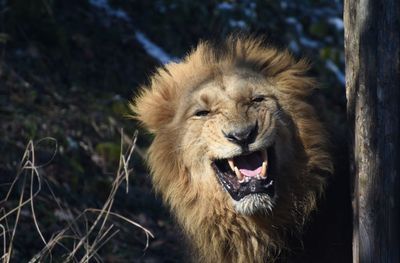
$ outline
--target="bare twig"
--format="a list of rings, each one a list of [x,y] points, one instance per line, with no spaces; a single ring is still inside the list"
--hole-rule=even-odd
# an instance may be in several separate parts
[[[132,170],[128,166],[135,148],[138,133],[136,131],[125,152],[123,148],[126,143],[126,137],[121,129],[121,152],[119,164],[108,198],[101,209],[93,208],[87,208],[72,219],[68,219],[68,225],[57,233],[53,234],[47,241],[41,230],[35,209],[35,198],[41,190],[44,182],[48,189],[58,208],[71,214],[71,210],[64,206],[59,200],[54,193],[46,179],[39,174],[38,168],[48,164],[49,162],[38,166],[35,162],[35,149],[33,141],[29,141],[23,156],[17,173],[4,199],[0,201],[1,205],[11,198],[11,194],[19,183],[20,187],[19,201],[16,207],[12,208],[8,211],[3,207],[0,210],[4,214],[0,216],[0,226],[1,230],[0,235],[3,236],[3,254],[1,258],[4,263],[10,263],[13,247],[13,243],[16,235],[22,208],[29,204],[34,226],[45,246],[28,262],[32,263],[46,261],[53,259],[52,251],[57,245],[68,252],[59,259],[64,258],[64,262],[87,262],[92,261],[103,262],[97,252],[120,231],[113,224],[109,224],[110,216],[115,217],[143,230],[146,236],[146,245],[144,249],[148,248],[150,237],[154,237],[152,233],[146,228],[122,215],[111,211],[117,191],[124,180],[126,184],[126,193],[129,189],[129,176]],[[14,221],[11,232],[9,229],[7,220],[12,214]],[[97,217],[91,223],[86,216],[90,213],[97,213]],[[83,218],[87,229],[82,234],[80,227]],[[25,189],[29,186],[29,196],[25,197]],[[57,149],[57,142],[51,138],[46,138],[54,141]],[[35,179],[38,183],[35,189]],[[53,153],[50,161],[55,157]],[[30,184],[26,183],[30,178]]]

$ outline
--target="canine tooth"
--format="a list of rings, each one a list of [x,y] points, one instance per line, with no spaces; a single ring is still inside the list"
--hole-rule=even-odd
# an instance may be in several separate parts
[[[243,181],[243,177],[244,177],[236,166],[234,167],[234,171],[236,175],[239,180],[239,182]]]
[[[250,178],[246,176],[245,177],[245,182],[249,182],[250,180]]]
[[[262,163],[262,167],[260,175],[261,177],[266,178],[267,165],[267,161],[265,161]]]
[[[233,159],[228,159],[228,163],[230,167],[234,172],[235,168],[234,164]]]
[[[262,157],[265,162],[268,162],[268,157],[267,150],[265,149],[261,151]]]

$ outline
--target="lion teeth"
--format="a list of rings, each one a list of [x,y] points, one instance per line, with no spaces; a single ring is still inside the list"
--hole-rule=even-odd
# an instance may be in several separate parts
[[[234,164],[233,159],[228,159],[228,163],[230,167],[232,170],[233,171],[235,171],[235,167]]]
[[[268,162],[268,156],[266,148],[265,150],[264,148],[261,152],[263,160],[266,162]]]
[[[262,164],[262,168],[261,170],[260,177],[265,178],[267,177],[266,170],[267,172],[267,161],[264,161]]]
[[[243,181],[244,175],[243,177],[243,173],[242,175],[241,173],[237,167],[235,165],[234,169],[233,169],[239,181],[239,182]]]

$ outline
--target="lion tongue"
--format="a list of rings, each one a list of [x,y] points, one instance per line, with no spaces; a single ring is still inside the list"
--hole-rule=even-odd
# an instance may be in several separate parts
[[[234,158],[235,165],[237,166],[240,172],[244,175],[248,177],[255,177],[262,172],[262,167],[263,159],[260,152],[255,152],[245,156],[238,156]]]

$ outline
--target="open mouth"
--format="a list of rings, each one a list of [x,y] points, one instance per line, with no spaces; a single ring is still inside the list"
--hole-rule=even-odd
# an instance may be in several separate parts
[[[234,200],[238,201],[244,197],[250,194],[264,193],[272,197],[274,196],[274,182],[273,178],[274,154],[273,147],[268,147],[268,148],[242,155],[235,156],[231,158],[215,160],[211,165],[215,171],[220,182],[231,196]]]

